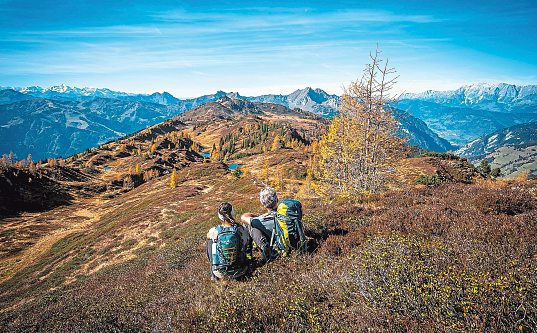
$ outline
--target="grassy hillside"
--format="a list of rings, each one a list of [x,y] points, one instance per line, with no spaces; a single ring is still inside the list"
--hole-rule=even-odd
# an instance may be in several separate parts
[[[204,233],[218,221],[213,211],[221,200],[233,201],[238,212],[259,211],[256,196],[258,189],[249,178],[237,179],[215,163],[185,171],[183,182],[175,189],[169,188],[167,177],[149,182],[113,200],[53,210],[40,217],[53,223],[63,218],[66,225],[42,238],[21,257],[26,264],[0,285],[2,309],[0,323],[7,331],[147,331],[156,330],[191,331],[228,330],[359,331],[368,328],[375,330],[471,330],[530,331],[536,318],[535,295],[536,184],[488,183],[470,185],[457,183],[434,188],[412,189],[370,198],[356,206],[334,204],[326,206],[314,201],[305,201],[307,234],[310,238],[310,255],[279,260],[257,270],[249,281],[214,283],[210,281],[204,249]]]
[[[536,327],[537,267],[535,243],[537,236],[537,181],[485,181],[474,178],[474,169],[462,160],[439,154],[406,159],[397,169],[398,179],[388,192],[349,202],[324,203],[303,187],[307,182],[305,171],[309,158],[307,127],[319,128],[308,115],[282,116],[264,113],[234,116],[217,123],[193,117],[172,120],[64,161],[64,166],[43,166],[38,173],[62,186],[72,197],[55,207],[41,207],[35,212],[22,211],[0,220],[0,330],[12,332],[55,332],[222,331],[239,332],[270,331],[316,332],[337,331],[356,332],[365,331],[496,331],[531,332]],[[205,232],[219,222],[215,211],[221,201],[232,201],[238,214],[262,211],[257,199],[261,181],[278,186],[281,197],[298,197],[304,204],[308,254],[281,259],[256,269],[247,281],[211,282],[205,250]],[[208,149],[225,137],[236,137],[237,153],[249,153],[239,159],[216,160],[202,157],[195,151]],[[304,140],[301,145],[272,147],[274,134],[291,133],[294,128]],[[239,144],[257,132],[239,131],[245,124],[272,124],[258,134],[265,138],[252,147]],[[415,185],[418,177],[441,177],[439,184]],[[231,162],[243,164],[246,172],[239,176],[225,166]],[[99,191],[82,191],[83,184],[103,184]],[[76,170],[87,178],[68,179],[66,170]],[[175,187],[170,186],[171,174],[175,174]]]

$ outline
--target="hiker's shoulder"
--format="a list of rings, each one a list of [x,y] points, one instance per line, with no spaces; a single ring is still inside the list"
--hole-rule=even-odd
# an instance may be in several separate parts
[[[211,227],[213,228],[210,228],[207,234],[207,238],[214,239],[216,239],[218,235],[218,231],[216,227]]]
[[[256,220],[260,222],[266,221],[273,220],[276,214],[275,210],[270,212],[266,213],[253,218],[252,220]]]
[[[273,210],[269,212],[262,215],[261,216],[272,218],[276,216],[277,215],[277,211],[275,210]]]

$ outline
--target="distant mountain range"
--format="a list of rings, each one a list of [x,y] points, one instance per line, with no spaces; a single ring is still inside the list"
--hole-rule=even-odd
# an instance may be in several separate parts
[[[530,85],[522,86],[504,83],[495,84],[483,83],[467,85],[455,90],[449,91],[437,91],[429,90],[422,93],[408,93],[401,96],[401,100],[416,100],[438,104],[443,106],[485,110],[486,111],[510,113],[537,113],[537,85]]]
[[[331,95],[320,89],[313,89],[309,87],[297,90],[288,95],[265,95],[250,97],[241,95],[235,92],[230,92],[218,91],[214,94],[204,95],[196,98],[182,99],[177,98],[166,92],[161,93],[157,92],[152,94],[134,94],[114,91],[104,88],[80,88],[60,85],[46,88],[36,86],[26,87],[0,87],[0,90],[13,90],[20,93],[16,95],[19,96],[22,94],[40,98],[45,98],[58,100],[81,101],[86,101],[98,98],[107,98],[131,101],[147,102],[165,105],[173,105],[179,114],[193,108],[216,100],[223,96],[245,99],[256,102],[280,104],[290,108],[300,108],[304,110],[316,113],[325,117],[332,118],[337,112],[339,101],[338,95]],[[0,104],[6,104],[8,100],[2,100],[0,95]]]
[[[228,92],[219,91],[214,94],[188,99],[180,99],[167,92],[147,94],[137,94],[115,91],[105,88],[80,88],[60,85],[47,88],[37,86],[25,87],[0,87],[0,90],[11,89],[27,95],[44,98],[81,101],[96,98],[110,98],[123,100],[155,103],[164,105],[183,104],[188,109],[213,101],[223,96],[246,99],[250,101],[280,104],[292,108],[296,107],[328,117],[333,116],[337,111],[339,104],[339,96],[327,93],[321,89],[306,88],[297,90],[287,95],[275,94],[270,94],[258,96],[242,96],[236,92]],[[476,109],[494,112],[515,113],[537,113],[537,85],[530,85],[522,86],[504,83],[495,84],[483,83],[462,86],[457,90],[445,91],[436,91],[430,90],[420,93],[404,93],[399,100],[407,100],[427,102],[449,107]]]
[[[86,101],[98,98],[105,98],[153,103],[165,105],[177,104],[181,100],[166,92],[149,94],[134,94],[115,91],[105,88],[79,88],[62,85],[45,88],[37,86],[23,87],[0,87],[0,90],[10,89],[26,95],[30,95],[37,98],[42,98],[59,100],[78,101]]]
[[[478,163],[485,158],[491,163],[493,167],[499,167],[507,177],[523,170],[529,170],[533,176],[537,176],[537,122],[533,122],[514,126],[491,133],[474,140],[456,151],[456,154],[467,158],[474,163]]]
[[[29,150],[37,157],[67,155],[149,126],[163,120],[224,97],[237,98],[258,103],[272,103],[282,105],[291,109],[297,108],[330,118],[338,113],[339,98],[320,89],[306,88],[297,90],[288,95],[272,94],[257,96],[243,96],[236,92],[219,92],[194,98],[180,99],[166,92],[149,94],[135,94],[95,88],[78,88],[61,85],[48,88],[36,87],[16,88],[0,91],[0,137],[22,138],[13,146],[13,142],[1,142],[0,152],[16,151],[22,158]],[[463,145],[479,137],[514,125],[537,121],[537,86],[520,86],[505,84],[477,84],[450,91],[429,91],[418,94],[404,94],[395,106],[402,110],[408,110],[411,116],[403,122],[402,131],[411,139],[411,143],[433,151],[448,151]],[[34,143],[42,137],[42,132],[52,137],[40,151],[41,145]],[[58,119],[63,112],[63,121],[56,123],[50,119]],[[61,128],[53,136],[50,132],[55,127]],[[70,121],[66,119],[80,119],[86,123]],[[104,115],[95,104],[106,110]]]
[[[35,99],[35,97],[31,95],[26,94],[10,89],[6,89],[4,90],[0,90],[0,105],[13,103],[16,102],[28,100]]]
[[[34,160],[61,156],[65,157],[134,132],[169,118],[176,112],[164,105],[134,101],[126,101],[104,98],[97,98],[86,101],[72,101],[37,98],[29,100],[20,101],[9,104],[0,105],[0,154],[13,151],[19,159],[25,158],[27,153],[31,153]]]
[[[429,91],[418,94],[403,94],[396,107],[407,110],[413,115],[421,119],[435,132],[455,145],[461,146],[477,138],[495,131],[519,124],[537,121],[537,86],[533,85],[525,86],[508,85],[503,83],[494,85],[490,84],[480,84],[465,86],[453,91]]]
[[[275,105],[270,103],[252,102],[235,93],[218,92],[213,95],[208,95],[188,100],[178,104],[166,105],[148,102],[95,97],[87,100],[80,98],[78,100],[39,98],[12,90],[5,90],[0,92],[2,102],[7,104],[0,105],[0,135],[3,139],[0,143],[0,153],[14,152],[18,158],[25,158],[29,152],[35,160],[51,157],[68,156],[145,128],[202,105],[234,96],[234,106],[248,113],[252,113],[262,105]],[[452,149],[452,146],[429,129],[424,122],[414,117],[405,117],[402,121],[402,134],[410,138],[410,143],[432,151],[446,151]],[[297,105],[318,110],[322,109],[324,101],[330,103],[331,97],[319,89],[314,90],[308,88],[287,96],[280,95],[283,112],[292,113],[301,112],[298,107],[291,111],[285,104]],[[277,101],[264,96],[261,100]],[[316,107],[314,101],[320,102]],[[286,97],[286,102],[282,101]]]
[[[288,95],[275,95],[271,94],[254,97],[244,97],[246,99],[257,102],[280,104],[292,108],[298,108],[309,111],[328,118],[332,118],[337,113],[339,105],[339,97],[336,95],[331,95],[320,89],[313,89],[309,87],[303,89],[297,90]]]

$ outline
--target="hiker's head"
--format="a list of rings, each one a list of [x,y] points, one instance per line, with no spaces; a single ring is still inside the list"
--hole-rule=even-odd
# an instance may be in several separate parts
[[[268,209],[275,209],[277,205],[278,199],[276,191],[273,188],[267,187],[260,191],[260,201],[263,206]]]
[[[227,202],[222,202],[224,203],[221,203],[218,209],[218,216],[221,221],[227,223],[232,224],[236,224],[236,222],[234,216],[235,215],[234,210],[231,204]]]

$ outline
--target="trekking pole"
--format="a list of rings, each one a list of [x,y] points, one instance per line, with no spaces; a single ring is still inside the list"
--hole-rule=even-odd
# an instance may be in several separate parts
[[[269,245],[270,256],[271,260],[273,256],[273,243],[275,235],[275,228],[272,229],[271,237]]]
[[[275,228],[273,228],[272,231],[271,235],[270,244],[271,249],[272,249],[274,236],[275,232]]]

